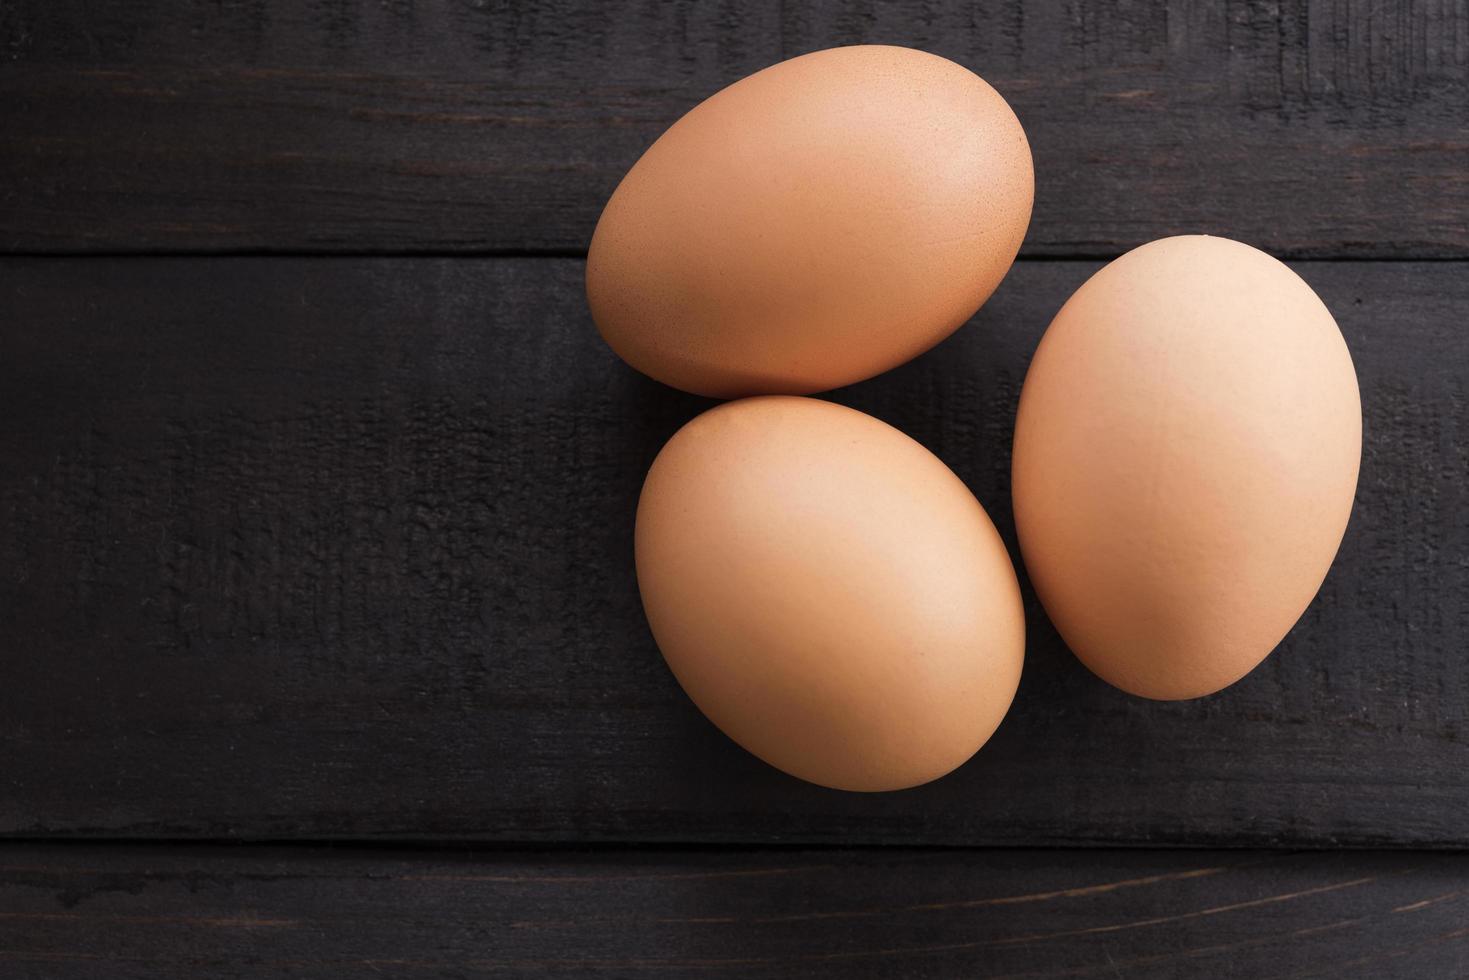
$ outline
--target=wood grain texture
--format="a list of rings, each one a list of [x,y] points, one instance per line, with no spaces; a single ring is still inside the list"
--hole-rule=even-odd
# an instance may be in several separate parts
[[[820,977],[1131,978],[1449,978],[1469,973],[1469,856],[1350,853],[1265,854],[1246,851],[1106,852],[840,850],[437,853],[315,848],[145,847],[75,845],[0,849],[0,969],[8,978],[337,977],[467,977],[489,975]]]
[[[631,563],[632,511],[645,469],[664,439],[708,402],[668,390],[627,370],[598,341],[584,308],[581,261],[569,259],[6,259],[0,272],[0,743],[4,750],[0,833],[41,835],[1018,844],[1130,843],[1469,845],[1469,345],[1469,276],[1463,263],[1304,263],[1296,266],[1337,315],[1361,373],[1366,445],[1358,503],[1341,554],[1320,596],[1278,652],[1240,684],[1215,697],[1170,705],[1131,699],[1093,678],[1065,649],[1029,595],[1029,656],[1015,707],[992,742],[960,772],[916,791],[868,796],[816,789],[769,769],[724,739],[686,700],[662,664],[642,619]],[[1096,262],[1020,262],[973,324],[920,360],[835,396],[907,430],[952,466],[988,508],[1013,550],[1007,454],[1025,364],[1050,317]]]
[[[841,43],[886,42],[926,48],[975,68],[1011,100],[1030,136],[1037,163],[1037,204],[1027,254],[1109,256],[1148,239],[1178,232],[1221,233],[1293,256],[1469,257],[1469,1],[1455,0],[1221,2],[935,4],[930,2],[704,3],[449,2],[140,0],[123,5],[14,0],[0,7],[0,249],[24,252],[294,250],[325,252],[583,250],[611,188],[647,145],[678,116],[719,87],[782,58]]]

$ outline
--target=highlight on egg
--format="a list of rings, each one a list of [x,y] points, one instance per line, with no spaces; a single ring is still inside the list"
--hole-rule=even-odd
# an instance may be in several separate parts
[[[1016,424],[1012,468],[1013,506],[1025,568],[1050,618],[1075,654],[1097,675],[1125,691],[1153,699],[1185,699],[1214,693],[1248,674],[1278,645],[1315,597],[1341,543],[1352,508],[1361,454],[1361,405],[1349,349],[1329,311],[1307,284],[1283,263],[1247,245],[1214,236],[1182,236],[1142,245],[1098,271],[1067,301],[1045,333],[1025,378]]]
[[[862,412],[811,398],[768,396],[729,402],[697,416],[670,439],[651,466],[638,505],[635,534],[637,579],[649,624],[662,654],[684,690],[710,720],[749,752],[787,773],[824,786],[859,791],[895,790],[933,780],[965,762],[990,738],[1009,708],[1020,678],[1024,649],[1024,620],[1017,580],[1004,545],[983,508],[956,475],[914,439]]]
[[[589,248],[585,285],[593,318],[606,343],[632,367],[675,388],[719,398],[771,393],[806,394],[852,383],[886,371],[930,348],[963,324],[994,291],[1018,254],[1034,201],[1032,161],[1024,129],[1005,100],[978,75],[942,57],[907,48],[863,45],[818,51],[770,66],[721,90],[680,118],[643,154],[617,187],[599,220]]]

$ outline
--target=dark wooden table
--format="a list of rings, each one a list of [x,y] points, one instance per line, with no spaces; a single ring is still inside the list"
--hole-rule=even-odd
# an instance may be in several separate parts
[[[0,608],[0,977],[586,976],[1469,977],[1469,746],[1469,4],[1462,0],[765,3],[344,0],[0,0]],[[1366,437],[1358,503],[1338,561],[1313,607],[1273,657],[1235,688],[1193,703],[1149,704],[1107,688],[1069,655],[1029,593],[1029,655],[1016,705],[990,746],[953,776],[909,792],[864,797],[810,787],[752,760],[701,719],[663,666],[642,619],[631,567],[631,515],[644,470],[664,438],[707,403],[636,376],[600,345],[584,307],[582,255],[603,201],[646,144],[683,111],[731,80],[801,51],[864,40],[916,45],[973,66],[1013,102],[1036,152],[1037,210],[1021,260],[973,324],[911,365],[831,396],[895,423],[928,445],[968,482],[1014,547],[1008,500],[1009,431],[1028,356],[1061,301],[1106,259],[1155,236],[1202,231],[1245,239],[1289,260],[1336,313],[1361,375]]]

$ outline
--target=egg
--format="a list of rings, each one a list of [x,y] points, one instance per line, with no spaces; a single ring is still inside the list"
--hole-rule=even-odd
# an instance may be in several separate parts
[[[1222,238],[1184,235],[1139,246],[1097,272],[1062,306],[1038,347],[1024,382],[1014,437],[1012,475],[1013,505],[1025,567],[1050,618],[1075,654],[1097,675],[1124,691],[1154,699],[1186,699],[1217,692],[1250,672],[1277,646],[1316,595],[1339,547],[1352,509],[1361,453],[1361,409],[1355,373],[1344,338],[1321,299],[1287,266],[1252,247]]]
[[[933,780],[965,762],[994,733],[1015,695],[1023,661],[1024,621],[1017,580],[1004,545],[980,503],[944,464],[916,441],[873,417],[828,402],[791,396],[768,396],[729,402],[694,418],[664,446],[650,469],[638,504],[635,533],[637,578],[652,635],[678,682],[707,717],[743,748],[783,771],[826,787],[862,791],[897,790]]]
[[[976,74],[944,58],[898,46],[853,46],[820,51],[782,62],[732,84],[692,109],[663,134],[627,173],[605,207],[590,244],[585,286],[593,319],[609,346],[633,368],[674,387],[715,398],[774,393],[806,394],[852,383],[885,371],[928,349],[963,324],[993,292],[1012,263],[1029,223],[1033,194],[1032,162],[1024,130],[1003,98]]]

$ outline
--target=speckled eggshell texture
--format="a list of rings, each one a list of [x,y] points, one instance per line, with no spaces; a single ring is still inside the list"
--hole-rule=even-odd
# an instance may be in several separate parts
[[[815,392],[851,383],[885,371],[928,349],[964,323],[997,287],[1016,255],[1032,213],[1032,160],[1023,128],[1004,99],[976,74],[944,58],[896,46],[853,46],[820,51],[785,61],[738,81],[692,109],[653,144],[620,183],[603,212],[590,245],[586,282],[592,316],[606,342],[631,366],[674,387],[713,397]]]
[[[1096,273],[1063,306],[1041,341],[1024,384],[1014,437],[1013,504],[1026,570],[1053,622],[1076,655],[1100,677],[1128,692],[1154,699],[1185,699],[1216,692],[1250,672],[1277,646],[1317,593],[1341,542],[1353,503],[1361,452],[1361,410],[1356,376],[1344,338],[1320,298],[1287,266],[1252,247],[1222,238],[1187,236],[1158,240],[1131,251]]]
[[[890,426],[855,410],[808,398],[773,396],[736,401],[712,409],[687,424],[663,447],[646,479],[636,516],[636,566],[644,606],[655,639],[679,683],[710,720],[750,752],[788,773],[824,786],[861,791],[893,790],[933,780],[965,762],[995,731],[1015,695],[1023,661],[1024,621],[1016,577],[1002,541],[981,506],[958,478],[924,447]]]

